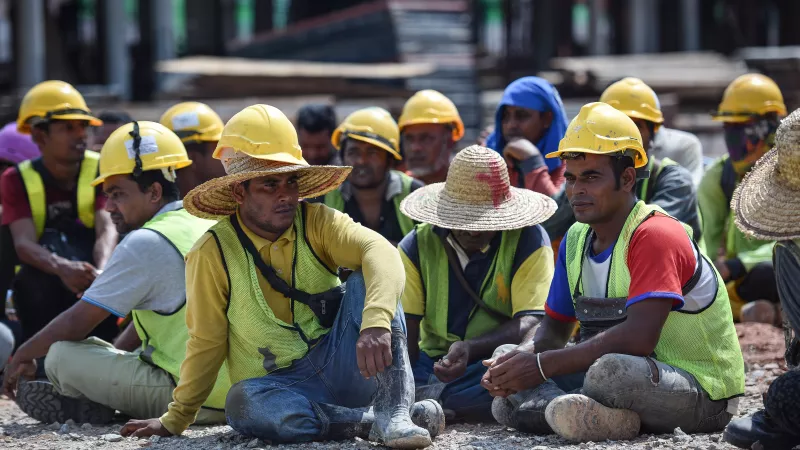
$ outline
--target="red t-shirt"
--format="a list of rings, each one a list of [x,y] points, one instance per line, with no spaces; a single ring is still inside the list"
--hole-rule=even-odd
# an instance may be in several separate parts
[[[0,176],[0,195],[2,199],[2,225],[8,225],[18,220],[32,217],[31,209],[22,179],[16,167],[10,167]],[[45,199],[47,210],[46,226],[62,230],[61,224],[80,224],[77,213],[76,190],[68,191],[52,186],[45,182]],[[95,211],[105,208],[106,198],[99,185],[96,189],[95,206]]]

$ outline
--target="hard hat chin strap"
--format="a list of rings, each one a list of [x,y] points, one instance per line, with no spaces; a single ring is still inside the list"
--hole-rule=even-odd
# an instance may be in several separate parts
[[[143,166],[140,154],[141,137],[140,135],[138,122],[134,121],[133,124],[133,130],[129,133],[133,138],[133,147],[135,162],[135,166],[132,173],[133,177],[137,178],[142,175],[143,171]]]

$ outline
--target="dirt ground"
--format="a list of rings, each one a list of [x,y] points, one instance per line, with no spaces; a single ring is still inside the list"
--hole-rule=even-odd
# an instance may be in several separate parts
[[[229,426],[207,427],[193,427],[182,436],[149,440],[123,439],[117,433],[121,424],[102,427],[72,424],[41,424],[29,418],[17,408],[15,403],[0,397],[0,448],[34,450],[142,449],[211,450],[272,448],[293,449],[365,449],[382,447],[362,440],[328,443],[311,443],[300,445],[271,446],[267,443],[245,438],[234,433]],[[575,445],[555,436],[535,436],[519,433],[512,429],[490,424],[456,424],[448,426],[444,434],[436,439],[432,449],[450,450],[513,449],[540,450],[553,448],[576,449],[730,449],[735,448],[722,442],[721,433],[687,436],[671,434],[667,435],[643,435],[633,441],[592,443]],[[784,343],[782,330],[766,325],[749,324],[736,326],[747,365],[746,395],[740,403],[740,415],[745,415],[762,408],[762,396],[772,381],[786,369],[783,360]]]

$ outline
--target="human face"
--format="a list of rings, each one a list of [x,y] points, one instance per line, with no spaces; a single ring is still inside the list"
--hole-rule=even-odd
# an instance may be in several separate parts
[[[521,107],[511,106],[503,106],[501,122],[503,136],[506,142],[510,141],[516,138],[524,138],[535,144],[541,140],[552,122],[553,116],[552,112],[541,112]]]
[[[245,225],[257,234],[270,240],[274,241],[292,225],[299,202],[299,176],[295,173],[269,175],[253,179],[248,182],[234,184],[233,194],[236,201],[239,205],[239,211]]]
[[[190,168],[194,168],[194,171],[199,185],[200,184],[212,179],[227,175],[223,165],[220,160],[213,158],[213,153],[217,145],[217,141],[211,141],[192,144],[186,146],[188,156],[192,162]]]
[[[104,124],[98,127],[92,127],[89,140],[89,148],[94,151],[100,152],[104,144],[110,135],[117,129],[124,124],[122,123],[114,123],[104,122]]]
[[[778,125],[765,118],[755,118],[746,122],[740,123],[724,123],[724,135],[728,152],[735,171],[741,175],[746,174],[753,166],[770,148],[774,143],[775,131]]]
[[[415,124],[404,127],[402,137],[403,150],[407,168],[416,176],[423,176],[437,172],[449,165],[450,150],[453,148],[452,131],[448,126],[440,124]]]
[[[631,118],[638,128],[641,135],[643,146],[646,152],[649,152],[652,140],[654,136],[651,134],[650,129],[649,122],[642,119],[635,118]]]
[[[105,208],[110,213],[111,219],[120,235],[140,228],[156,214],[162,205],[162,185],[155,182],[142,192],[139,185],[134,181],[130,175],[114,175],[104,179],[103,190],[108,197]]]
[[[383,149],[372,144],[351,138],[347,138],[345,142],[343,153],[343,163],[354,168],[348,178],[349,182],[355,187],[361,189],[369,189],[378,187],[386,179],[386,175],[391,166],[390,163],[390,154]]]
[[[298,129],[298,139],[302,152],[303,157],[310,165],[327,165],[330,161],[332,152],[331,143],[331,130],[325,130],[314,133],[309,132],[303,129]]]
[[[42,150],[43,155],[49,156],[59,162],[67,164],[81,162],[88,144],[88,122],[79,120],[52,120],[47,131],[44,131],[37,127],[33,127],[33,137],[35,142],[39,145]]]
[[[464,249],[467,254],[473,254],[483,250],[490,243],[497,233],[496,231],[476,231],[452,230],[451,232],[458,243]]]
[[[591,225],[606,223],[616,218],[618,214],[629,214],[624,208],[630,200],[630,196],[636,180],[636,170],[631,167],[625,169],[620,177],[619,188],[611,163],[611,157],[586,153],[584,158],[570,159],[566,160],[566,194],[577,221]]]

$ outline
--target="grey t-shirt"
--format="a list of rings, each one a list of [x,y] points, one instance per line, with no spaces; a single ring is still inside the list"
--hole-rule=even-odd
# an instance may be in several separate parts
[[[163,313],[171,313],[181,307],[185,300],[185,264],[182,255],[163,237],[154,231],[146,229],[138,229],[129,233],[115,248],[104,270],[96,279],[84,294],[81,300],[104,309],[120,317],[124,317],[132,310],[151,310]],[[182,208],[182,201],[177,201],[165,205],[156,215]]]
[[[688,170],[691,175],[695,186],[698,186],[703,176],[704,171],[703,164],[703,153],[702,144],[696,136],[690,133],[683,131],[665,127],[661,127],[655,136],[651,151],[652,155],[661,160],[665,158],[669,158]]]

